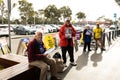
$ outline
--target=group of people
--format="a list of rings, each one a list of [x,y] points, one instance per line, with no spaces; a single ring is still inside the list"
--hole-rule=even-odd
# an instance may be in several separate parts
[[[100,45],[101,51],[105,51],[103,44],[103,34],[104,30],[101,28],[99,23],[96,23],[96,27],[92,30],[90,29],[90,25],[86,25],[84,31],[83,32],[83,36],[84,46],[83,51],[86,52],[86,47],[88,47],[88,51],[91,51],[90,47],[91,43],[91,40],[94,39],[96,44],[95,47],[95,52],[97,50]]]
[[[54,59],[50,58],[51,57],[47,54],[44,54],[46,50],[46,49],[42,40],[42,34],[39,30],[35,35],[33,40],[29,42],[28,47],[27,45],[28,60],[30,64],[30,65],[35,66],[41,69],[40,80],[46,80],[48,64],[50,66],[51,76],[51,80],[61,80],[60,78],[56,77],[56,63]],[[59,32],[60,44],[62,56],[63,62],[64,67],[67,67],[66,62],[67,62],[66,53],[68,52],[70,59],[70,64],[71,66],[75,66],[77,65],[74,60],[74,45],[77,45],[74,42],[74,38],[76,35],[76,30],[75,30],[70,22],[70,18],[67,18],[65,22],[61,27]],[[91,51],[90,46],[92,34],[92,30],[91,32],[90,27],[91,26],[87,25],[86,28],[83,33],[84,45],[83,51],[86,51],[86,47],[88,46],[88,51]],[[98,41],[102,42],[101,36],[102,34],[102,30],[97,23],[97,28],[93,31],[94,33],[94,37],[96,41]],[[103,50],[103,46],[101,46],[102,51]]]

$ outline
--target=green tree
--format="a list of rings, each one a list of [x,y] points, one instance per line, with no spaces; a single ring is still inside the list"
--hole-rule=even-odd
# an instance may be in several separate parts
[[[5,5],[3,1],[1,0],[0,3],[1,16],[2,20],[1,18],[2,24],[4,24],[4,19],[3,15],[5,10]]]
[[[12,22],[15,24],[20,24],[20,23],[19,19],[16,19]]]
[[[120,0],[115,0],[115,1],[120,7]]]
[[[34,26],[36,24],[36,20],[38,16],[38,12],[36,11],[34,11]]]
[[[105,22],[106,22],[111,25],[113,24],[113,21],[111,19],[105,18]]]
[[[105,16],[104,15],[99,17],[97,19],[99,22],[101,20],[105,20]]]
[[[86,17],[85,13],[81,12],[79,12],[76,14],[78,19],[81,20],[81,19],[85,19]]]
[[[54,21],[58,21],[60,17],[60,15],[59,11],[55,5],[48,5],[48,6],[44,11],[45,18],[46,16],[48,20],[52,23],[57,23]]]
[[[64,19],[64,21],[66,17],[71,17],[72,13],[72,11],[68,6],[64,6],[60,8],[61,17],[65,18]]]
[[[97,21],[109,23],[110,25],[114,23],[111,19],[107,18],[106,18],[104,15],[99,17],[98,16]]]
[[[4,21],[5,23],[8,18],[8,10],[6,6],[5,8],[5,4],[4,0],[0,0],[0,8],[2,21],[2,24],[4,24]],[[13,3],[11,7],[11,11],[16,5],[16,3]]]
[[[34,19],[32,21],[28,19],[30,19],[33,18],[34,14],[34,9],[33,11],[32,3],[30,3],[25,0],[21,0],[17,2],[19,2],[19,8],[21,19],[21,21],[26,25],[28,21],[28,23],[32,23],[32,22]],[[24,22],[25,20],[25,24]]]
[[[39,9],[38,12],[39,18],[43,21],[40,23],[44,24],[45,18],[44,14],[44,10],[43,9]]]

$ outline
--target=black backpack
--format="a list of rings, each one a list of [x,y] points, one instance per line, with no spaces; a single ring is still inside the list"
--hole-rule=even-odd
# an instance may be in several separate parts
[[[61,54],[58,52],[56,52],[53,56],[53,58],[60,58],[61,60]]]

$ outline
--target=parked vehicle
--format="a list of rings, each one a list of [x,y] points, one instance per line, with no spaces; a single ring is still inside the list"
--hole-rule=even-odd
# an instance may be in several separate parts
[[[15,34],[21,34],[19,35],[25,34],[26,35],[35,34],[36,30],[33,29],[33,28],[26,26],[16,26],[13,30]]]
[[[47,28],[43,25],[38,25],[34,26],[36,29],[36,31],[41,31],[43,33],[49,33],[49,29]]]
[[[50,25],[56,29],[55,33],[56,31],[57,33],[60,29],[61,28],[57,25],[53,24]]]
[[[0,37],[3,36],[7,36],[8,38],[9,34],[9,30],[8,25],[0,25]]]
[[[113,30],[117,27],[115,25],[111,25],[109,28],[109,29]]]
[[[54,33],[54,30],[51,25],[47,25],[49,24],[45,25],[45,28],[50,30],[48,31],[52,33],[53,31]]]

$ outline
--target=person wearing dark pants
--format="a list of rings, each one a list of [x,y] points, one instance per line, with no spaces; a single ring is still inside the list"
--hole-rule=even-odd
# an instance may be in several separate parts
[[[73,47],[61,47],[62,53],[62,57],[64,61],[63,63],[65,64],[66,62],[66,56],[67,50],[70,57],[70,62],[74,62],[74,58],[72,57],[74,57],[73,52]]]
[[[92,34],[92,30],[91,32],[90,27],[89,25],[84,26],[86,27],[84,31],[83,32],[83,36],[84,46],[83,51],[86,52],[86,47],[88,47],[88,51],[91,51],[90,47]]]
[[[74,66],[78,65],[74,62],[74,53],[73,49],[74,45],[74,38],[76,34],[76,31],[70,22],[70,20],[68,17],[65,22],[61,27],[59,32],[60,44],[62,55],[63,60],[65,68],[67,66],[66,63],[66,55],[67,51],[70,57],[70,64]]]

